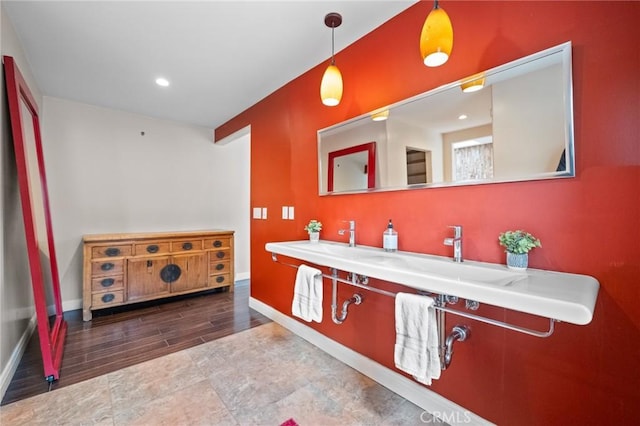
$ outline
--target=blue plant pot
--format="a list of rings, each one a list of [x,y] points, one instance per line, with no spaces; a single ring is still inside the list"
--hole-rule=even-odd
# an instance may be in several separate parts
[[[528,253],[520,254],[513,253],[507,252],[507,258],[506,256],[507,263],[507,267],[510,269],[522,271],[526,270],[528,266]]]

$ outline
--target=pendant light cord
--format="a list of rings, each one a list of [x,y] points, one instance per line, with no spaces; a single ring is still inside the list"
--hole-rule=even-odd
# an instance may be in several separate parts
[[[332,22],[332,58],[331,65],[335,65],[334,50],[334,34],[335,26]]]

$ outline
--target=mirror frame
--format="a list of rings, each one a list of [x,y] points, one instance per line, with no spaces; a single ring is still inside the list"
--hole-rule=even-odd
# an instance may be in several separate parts
[[[344,121],[324,128],[317,131],[318,172],[319,178],[318,187],[320,196],[375,192],[428,188],[450,187],[541,180],[575,177],[574,132],[573,100],[572,57],[572,47],[571,40],[563,43],[492,68],[435,88],[387,106],[381,107]],[[459,90],[461,85],[469,81],[470,77],[484,74],[485,78],[500,72],[509,71],[517,67],[554,54],[560,54],[562,70],[563,102],[563,110],[565,114],[564,143],[565,143],[564,158],[566,167],[565,171],[543,172],[528,176],[502,179],[488,179],[458,182],[438,182],[432,183],[370,188],[365,190],[332,192],[323,190],[323,179],[328,178],[322,175],[323,170],[322,163],[327,158],[322,158],[321,136],[325,131],[333,135],[341,128],[353,129],[360,120],[370,120],[372,115],[383,110],[389,110],[392,115],[394,108],[452,89]]]
[[[4,67],[12,135],[15,153],[18,179],[29,263],[40,345],[42,355],[45,379],[50,383],[59,378],[67,326],[63,315],[60,288],[48,196],[37,104],[13,58],[9,56],[3,56]],[[51,321],[47,304],[47,288],[45,288],[44,270],[41,259],[36,223],[37,219],[44,220],[49,261],[53,298],[53,311]],[[33,127],[32,132],[37,164],[31,164],[38,169],[40,185],[30,183],[28,155],[27,151],[29,142],[25,130],[30,122]],[[42,212],[33,203],[32,188],[41,188]],[[21,103],[29,110],[31,117],[23,117]]]

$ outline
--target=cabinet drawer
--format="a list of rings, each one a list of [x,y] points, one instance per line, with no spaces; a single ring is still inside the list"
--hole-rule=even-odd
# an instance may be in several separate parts
[[[117,276],[112,276],[92,279],[92,292],[99,292],[117,290],[124,288],[124,280],[122,274]]]
[[[231,284],[231,281],[230,274],[225,274],[221,275],[217,275],[211,276],[209,278],[209,286],[210,288],[214,288],[223,286],[227,286]]]
[[[229,274],[230,270],[230,261],[220,261],[212,257],[210,260],[209,271],[209,275]]]
[[[231,258],[231,250],[229,249],[220,249],[222,250],[218,250],[210,251],[209,253],[210,263],[213,264],[214,262],[218,262],[224,260],[230,260]]]
[[[114,275],[123,274],[124,259],[114,259],[112,260],[96,261],[91,263],[91,272],[92,276]]]
[[[207,250],[209,249],[228,248],[230,247],[230,237],[226,236],[225,237],[204,239],[204,249]]]
[[[135,244],[134,247],[136,256],[154,254],[165,254],[170,252],[170,242],[147,241],[149,242]]]
[[[92,308],[106,307],[112,305],[120,304],[124,302],[124,290],[119,290],[117,291],[110,291],[102,293],[96,293],[92,294]]]
[[[193,251],[202,250],[202,240],[196,239],[190,239],[188,240],[177,240],[171,242],[171,252],[186,252]]]
[[[125,256],[130,256],[132,252],[132,249],[130,244],[126,245],[115,245],[92,247],[92,258],[120,257]]]

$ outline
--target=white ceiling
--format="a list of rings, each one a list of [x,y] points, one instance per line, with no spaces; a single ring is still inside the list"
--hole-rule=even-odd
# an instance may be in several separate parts
[[[18,35],[39,87],[43,94],[126,111],[214,128],[224,123],[293,79],[329,58],[331,54],[331,30],[324,25],[324,16],[330,12],[341,12],[344,23],[334,31],[336,52],[341,50],[413,4],[417,0],[283,1],[57,1],[11,1],[3,0],[2,4]],[[160,75],[172,82],[169,88],[161,88],[153,82]]]

